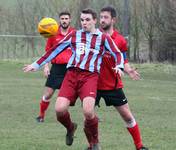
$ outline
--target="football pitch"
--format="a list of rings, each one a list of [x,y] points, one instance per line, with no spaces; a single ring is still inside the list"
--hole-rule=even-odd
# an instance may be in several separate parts
[[[78,128],[75,134],[75,141],[71,147],[65,146],[65,129],[59,124],[57,122],[55,117],[54,106],[57,94],[55,93],[47,113],[46,118],[44,123],[37,123],[35,119],[37,117],[39,109],[39,101],[41,96],[42,96],[45,79],[41,71],[33,73],[23,73],[22,70],[24,63],[17,61],[9,62],[11,61],[0,61],[0,150],[83,150],[86,146],[86,140],[83,131],[83,118],[80,101],[78,100],[75,107],[70,108],[71,115],[74,121],[78,123]],[[151,150],[172,150],[176,149],[176,66],[165,64],[134,64],[138,69],[141,74],[142,78],[140,81],[133,81],[126,76],[123,79],[125,86],[124,90],[128,98],[129,104],[141,129],[144,146],[145,144]],[[105,107],[104,102],[101,100],[101,107],[96,109],[99,117],[101,121],[99,125],[100,135],[100,139],[102,150],[135,150],[131,136],[128,133],[121,118],[120,117],[113,107]]]

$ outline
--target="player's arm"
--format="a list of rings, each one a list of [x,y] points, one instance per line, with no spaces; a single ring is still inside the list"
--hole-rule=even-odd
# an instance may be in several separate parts
[[[51,37],[52,38],[48,38],[45,46],[45,52],[47,52],[53,45],[53,38]],[[50,73],[50,70],[49,63],[46,63],[44,66],[43,73],[46,78],[47,78]]]
[[[43,73],[46,78],[50,75],[50,70],[49,63],[46,63],[44,66]]]
[[[110,51],[110,52],[114,58],[116,62],[116,67],[114,68],[116,71],[117,73],[118,68],[123,69],[124,67],[124,61],[123,56],[121,52],[118,48],[113,41],[110,36],[106,36],[105,41],[105,48]]]
[[[121,41],[121,49],[120,49],[123,55],[124,61],[124,72],[129,75],[130,78],[134,80],[139,80],[140,79],[140,75],[137,71],[137,69],[133,67],[129,64],[127,56],[127,52],[128,48],[127,47],[127,42],[126,41],[122,36]]]
[[[136,68],[132,67],[129,63],[126,55],[126,51],[121,52],[123,53],[124,63],[124,72],[129,75],[130,78],[134,80],[139,80],[140,78],[140,74],[138,73]]]
[[[131,79],[135,80],[139,80],[140,78],[140,74],[138,73],[136,68],[131,67],[129,63],[125,63],[124,65],[124,69],[125,73],[127,73]]]
[[[59,43],[50,48],[48,51],[46,51],[44,55],[43,55],[37,60],[31,64],[29,65],[25,65],[25,67],[23,69],[24,72],[36,71],[44,65],[49,62],[59,54],[67,48],[70,47],[71,44],[72,32],[66,36],[63,40],[59,41]]]

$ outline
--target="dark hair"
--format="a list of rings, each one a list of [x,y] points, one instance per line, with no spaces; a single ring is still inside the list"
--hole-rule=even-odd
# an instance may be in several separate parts
[[[106,12],[110,12],[111,16],[112,17],[116,17],[117,15],[115,8],[112,6],[105,6],[107,7],[103,7],[101,10],[101,12],[108,11]]]
[[[63,16],[64,15],[68,15],[70,18],[71,16],[70,12],[66,11],[63,11],[59,13],[59,17]]]
[[[85,8],[87,9],[83,9],[81,12],[81,13],[86,14],[91,14],[93,18],[93,19],[97,19],[97,14],[94,10],[90,8]]]

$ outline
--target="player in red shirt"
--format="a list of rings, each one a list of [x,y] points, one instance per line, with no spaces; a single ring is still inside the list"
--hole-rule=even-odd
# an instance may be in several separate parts
[[[99,105],[99,102],[101,97],[104,99],[107,106],[114,106],[116,109],[120,114],[125,123],[127,128],[133,139],[136,149],[137,150],[148,150],[148,148],[144,147],[142,141],[140,131],[137,123],[130,109],[128,104],[127,99],[123,91],[123,84],[121,78],[122,77],[118,74],[114,73],[114,70],[112,69],[115,65],[114,60],[110,54],[106,52],[106,54],[104,55],[100,71],[100,74],[98,84],[98,89],[97,93],[96,104]],[[123,36],[119,34],[117,30],[114,29],[114,25],[116,17],[116,12],[114,8],[110,6],[109,6],[102,8],[100,14],[100,24],[102,31],[108,34],[109,34],[123,54],[124,58],[124,72],[128,74],[133,80],[139,80],[140,76],[138,72],[129,65],[128,60],[126,56],[127,47],[127,43]]]
[[[65,51],[60,54],[55,58],[51,61],[52,67],[51,65],[51,70],[49,67],[49,63],[45,64],[43,72],[44,72],[44,76],[48,79],[47,80],[45,84],[45,88],[44,93],[40,102],[40,109],[39,116],[35,119],[39,122],[43,122],[44,120],[45,114],[48,107],[50,103],[50,100],[54,93],[56,89],[60,89],[60,88],[66,72],[66,66],[70,57],[72,53],[70,48],[67,48]],[[52,37],[47,39],[47,41],[45,49],[47,51],[57,43],[61,40],[72,31],[75,30],[75,29],[70,26],[71,19],[71,15],[69,12],[65,11],[64,11],[59,14],[59,24],[60,24],[58,32],[56,36]]]

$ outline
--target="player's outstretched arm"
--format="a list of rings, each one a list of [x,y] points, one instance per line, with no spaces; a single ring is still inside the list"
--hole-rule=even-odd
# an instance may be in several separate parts
[[[119,68],[123,69],[124,67],[124,60],[123,55],[119,49],[115,44],[110,36],[106,35],[105,42],[105,49],[109,51],[110,51],[110,52],[114,58],[116,63],[117,68]]]
[[[141,78],[139,73],[138,73],[136,68],[131,67],[129,63],[125,63],[124,67],[124,71],[128,74],[131,79],[136,80],[140,80],[140,78]]]
[[[48,77],[50,74],[49,62],[48,64],[47,62],[44,66],[43,72],[44,76],[44,77],[48,78]]]
[[[25,72],[34,72],[38,70],[31,64],[29,65],[24,65],[23,70]]]

